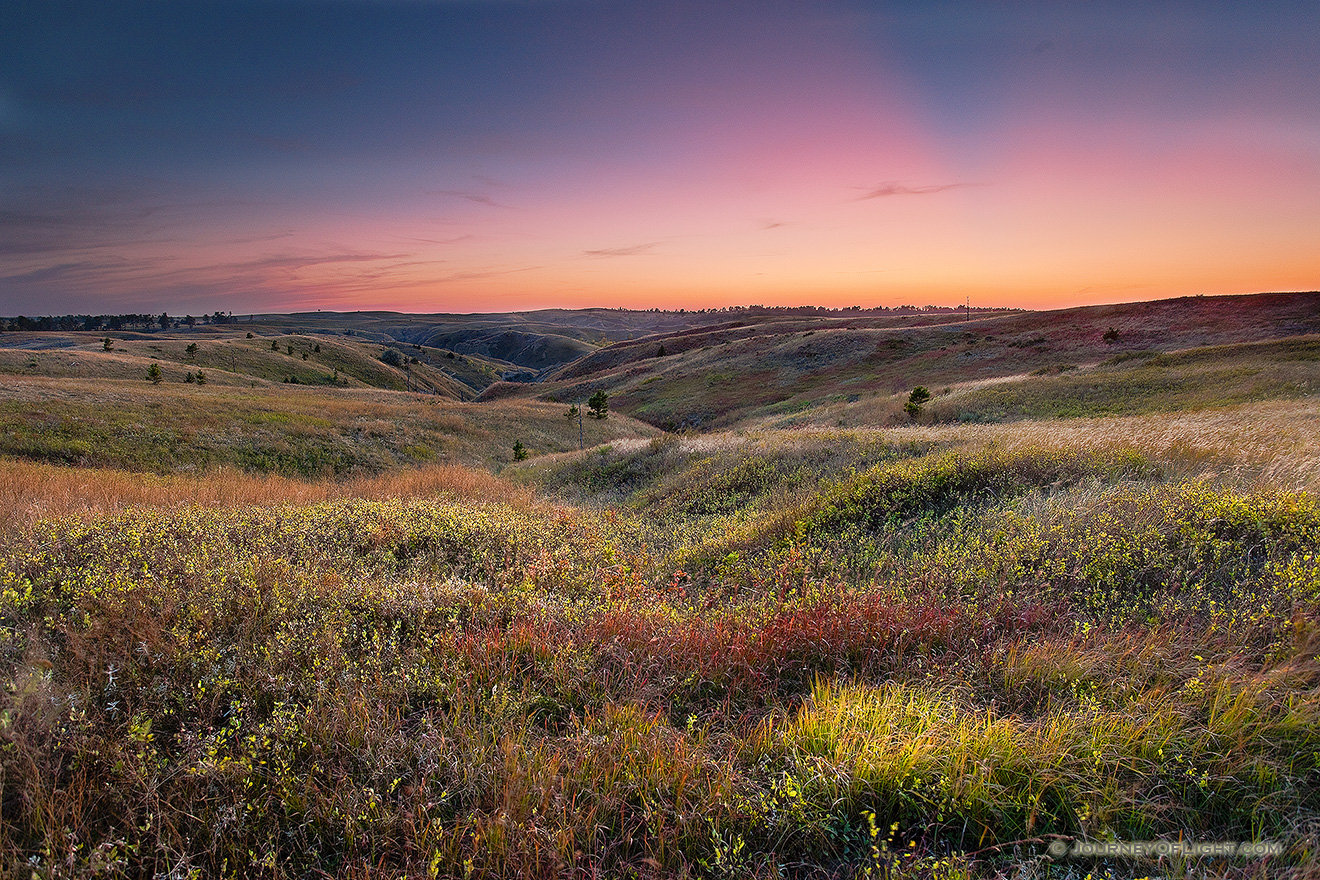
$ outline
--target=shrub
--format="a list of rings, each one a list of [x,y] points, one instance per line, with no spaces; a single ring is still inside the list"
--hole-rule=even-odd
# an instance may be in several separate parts
[[[1105,332],[1102,336],[1103,341],[1107,344],[1112,344],[1119,340],[1119,331],[1115,328],[1111,326]]]
[[[405,357],[401,352],[393,348],[388,348],[378,357],[382,362],[393,367],[402,367],[405,363]]]

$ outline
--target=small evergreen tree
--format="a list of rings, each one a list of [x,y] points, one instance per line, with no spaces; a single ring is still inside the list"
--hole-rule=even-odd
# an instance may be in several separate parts
[[[923,386],[918,386],[910,393],[909,398],[904,407],[905,411],[914,419],[920,414],[923,405],[931,399],[931,395],[927,388]]]
[[[1119,338],[1119,331],[1115,328],[1111,326],[1107,330],[1102,336],[1103,341],[1107,344],[1114,344]]]
[[[186,349],[187,354],[191,356],[196,354],[198,350],[198,345],[194,342],[188,345]]]
[[[513,446],[514,460],[519,461],[525,460],[528,456],[528,453],[525,447],[519,439]]]
[[[159,385],[163,379],[163,375],[159,365],[153,363],[149,368],[147,372],[147,378],[155,385]]]
[[[199,385],[204,385],[207,381],[205,376],[203,372],[199,370],[196,374],[196,383]]]
[[[184,382],[190,384],[195,382],[195,375],[190,371],[187,372],[185,377]]]
[[[317,342],[313,347],[313,351],[316,353],[320,353],[321,351],[321,346]]]
[[[598,419],[604,419],[608,417],[608,395],[602,390],[597,390],[588,400],[588,407],[591,411],[592,417]]]
[[[271,345],[271,350],[278,352],[279,348],[277,341],[272,340]]]
[[[103,339],[103,351],[113,351],[113,340],[108,337]]]
[[[566,418],[570,420],[577,419],[580,414],[580,409],[576,404],[572,404],[565,414]]]

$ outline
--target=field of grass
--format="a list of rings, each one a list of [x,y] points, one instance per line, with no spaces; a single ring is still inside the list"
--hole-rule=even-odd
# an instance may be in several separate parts
[[[106,380],[96,383],[56,379],[22,379],[0,383],[0,453],[29,460],[160,473],[201,471],[220,466],[287,476],[315,477],[369,473],[433,462],[495,467],[513,460],[513,443],[520,442],[534,454],[577,448],[578,428],[563,417],[565,407],[547,403],[516,400],[469,406],[438,397],[370,389],[337,389],[281,385],[252,387]],[[605,421],[586,420],[585,442],[593,444],[620,437],[646,437],[658,432],[649,426],[618,416]]]
[[[619,415],[585,422],[586,451],[560,404],[509,397],[476,404],[373,388],[6,377],[0,395],[0,875],[32,877],[857,878],[1316,878],[1320,847],[1320,413],[1307,393],[1238,397],[1219,370],[1273,365],[1260,382],[1307,381],[1313,343],[1305,338],[1156,355],[1133,352],[1086,369],[937,391],[923,418],[889,427],[839,427],[832,419],[785,430],[754,421],[717,433],[669,434]],[[1249,843],[1263,848],[1220,857],[1053,857],[1050,846],[1144,840]],[[1066,410],[1087,382],[1136,370],[1178,378],[1154,406]],[[1013,385],[1041,404],[994,425],[955,420],[939,408]],[[691,376],[721,390],[735,369]],[[532,454],[514,462],[515,439]]]
[[[1320,293],[1206,297],[1048,312],[980,315],[965,323],[947,315],[785,319],[755,323],[737,322],[613,345],[551,373],[541,385],[509,389],[510,393],[560,400],[583,399],[598,389],[614,395],[614,408],[667,430],[727,430],[754,422],[771,428],[810,425],[887,427],[908,421],[902,405],[910,391],[919,384],[938,394],[923,416],[928,420],[990,423],[1022,419],[1072,418],[1196,409],[1312,395],[1320,385]],[[1109,328],[1119,333],[1116,341],[1103,339]]]
[[[1021,868],[1056,877],[1178,872],[1177,864],[1052,862],[1044,849],[1052,840],[1174,838],[1279,842],[1279,856],[1189,864],[1199,875],[1306,877],[1320,845],[1320,510],[1311,494],[1192,477],[1186,462],[1121,441],[999,443],[962,427],[874,432],[777,432],[619,441],[584,454],[562,453],[505,470],[517,483],[451,466],[319,484],[243,474],[165,477],[140,490],[121,473],[11,462],[8,472],[64,517],[17,517],[0,563],[0,653],[8,682],[0,712],[4,868],[44,876],[795,876],[986,877]],[[58,507],[70,492],[93,502]]]
[[[200,374],[205,384],[261,387],[272,383],[355,388],[372,387],[390,390],[411,390],[459,400],[470,400],[488,385],[508,374],[523,374],[517,365],[484,357],[415,345],[382,343],[343,337],[209,328],[205,330],[150,334],[136,333],[11,333],[0,336],[0,376],[89,380],[106,379],[146,382],[148,370],[155,364],[164,384],[195,384]],[[380,359],[391,348],[408,360],[393,367]]]

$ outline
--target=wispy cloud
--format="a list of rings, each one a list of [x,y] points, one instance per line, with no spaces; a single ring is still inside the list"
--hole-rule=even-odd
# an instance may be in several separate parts
[[[868,190],[857,200],[867,200],[894,196],[925,195],[938,193],[974,185],[967,183],[955,183],[914,186],[892,181],[888,181]]]
[[[621,257],[652,254],[658,243],[651,242],[622,247],[587,250],[583,251],[584,256],[596,258]]]
[[[54,253],[72,255],[109,248],[177,241],[182,221],[217,209],[250,206],[250,201],[204,198],[176,184],[152,180],[132,180],[119,185],[87,186],[35,186],[0,192],[0,272],[8,261]]]
[[[511,209],[512,206],[499,202],[487,195],[476,191],[464,190],[441,189],[430,191],[431,194],[463,199],[475,203],[503,209]]]

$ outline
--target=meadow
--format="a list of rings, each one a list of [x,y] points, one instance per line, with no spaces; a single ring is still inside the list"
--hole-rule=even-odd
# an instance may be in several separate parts
[[[23,877],[736,877],[851,878],[1316,877],[1320,854],[1320,412],[1283,368],[1263,400],[1184,400],[1152,412],[1141,394],[1112,412],[978,424],[929,416],[898,427],[746,424],[716,433],[669,434],[620,416],[588,423],[584,452],[560,404],[516,399],[467,404],[381,390],[164,386],[136,391],[53,378],[7,380],[0,415],[3,534],[0,546],[0,871]],[[285,467],[225,453],[255,436],[269,424],[353,451],[346,468]],[[1248,842],[1265,848],[1222,858],[1051,857],[1050,844],[1140,840]],[[1198,365],[1284,357],[1255,351],[1140,365],[1187,388],[1216,374]],[[197,433],[142,458],[130,423]],[[85,441],[90,459],[64,460],[17,444]],[[395,440],[349,430],[369,418],[393,428]],[[446,460],[408,457],[404,445],[444,446]],[[536,448],[525,462],[507,453],[514,436]],[[93,437],[93,421],[120,426]]]

